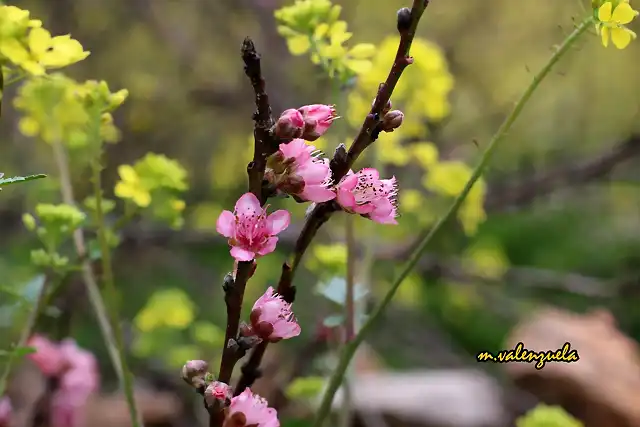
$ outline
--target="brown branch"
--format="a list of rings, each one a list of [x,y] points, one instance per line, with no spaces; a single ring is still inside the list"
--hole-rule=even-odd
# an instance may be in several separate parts
[[[414,0],[411,10],[403,8],[398,11],[397,20],[397,27],[400,34],[400,40],[395,59],[385,82],[380,85],[374,102],[348,152],[342,143],[337,149],[330,163],[333,181],[337,183],[346,175],[362,152],[376,140],[380,132],[381,116],[383,110],[389,101],[394,90],[405,68],[414,61],[409,55],[410,48],[420,19],[429,2],[428,0]],[[285,264],[278,286],[278,290],[286,291],[293,288],[292,279],[310,243],[320,228],[339,208],[335,201],[317,204],[310,213],[296,242],[294,250],[294,258],[291,265]],[[240,393],[246,387],[250,386],[260,375],[259,367],[268,343],[263,343],[254,349],[249,360],[242,368],[243,374],[234,393]]]
[[[527,205],[540,196],[549,194],[560,188],[590,182],[608,175],[621,163],[640,156],[640,135],[632,135],[627,140],[614,146],[598,156],[589,160],[564,165],[531,177],[513,187],[501,188],[496,188],[495,191],[490,191],[485,202],[485,210],[490,211],[504,210],[512,207],[519,207]],[[504,182],[516,181],[508,179]]]
[[[248,36],[243,42],[241,50],[241,56],[244,63],[244,71],[250,81],[254,91],[255,97],[256,110],[253,115],[254,127],[254,153],[253,160],[247,165],[247,171],[250,191],[264,204],[268,196],[264,190],[263,181],[266,165],[267,157],[276,151],[281,141],[273,135],[272,129],[274,122],[268,96],[265,90],[265,81],[262,75],[260,56],[257,52],[253,42]],[[245,354],[236,341],[240,322],[240,318],[244,294],[247,282],[252,273],[253,261],[239,262],[234,280],[226,280],[224,288],[227,319],[224,347],[219,370],[218,381],[229,384],[236,362]],[[223,425],[225,415],[220,411],[210,411],[209,423],[211,427]]]

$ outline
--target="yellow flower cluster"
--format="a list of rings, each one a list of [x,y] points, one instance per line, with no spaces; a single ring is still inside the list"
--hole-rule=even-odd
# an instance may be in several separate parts
[[[636,33],[624,26],[630,23],[638,16],[639,12],[633,9],[629,3],[629,0],[593,0],[594,13],[596,21],[596,29],[600,36],[604,47],[608,46],[610,40],[619,49],[623,49],[627,47],[632,40],[636,38]]]
[[[177,161],[170,159],[163,155],[149,153],[133,165],[121,165],[118,169],[120,179],[117,183],[114,191],[116,196],[122,199],[129,200],[141,208],[149,208],[153,217],[169,222],[172,226],[178,228],[183,224],[182,212],[185,208],[184,200],[177,198],[176,194],[188,190],[187,180],[187,172]]]
[[[361,43],[350,48],[344,45],[352,36],[345,21],[339,20],[341,6],[332,4],[329,0],[297,0],[293,5],[284,7],[275,12],[275,17],[279,23],[278,32],[286,39],[290,52],[294,55],[302,55],[309,52],[313,63],[320,65],[327,71],[329,77],[338,79],[341,83],[346,83],[352,78],[371,69],[371,60],[376,50],[375,44]]]
[[[30,12],[14,6],[4,6],[0,7],[0,62],[13,64],[21,70],[31,75],[38,76],[44,75],[47,69],[61,68],[80,61],[86,58],[90,52],[84,50],[81,44],[69,35],[65,35],[52,37],[49,31],[43,28],[40,20],[30,19]]]
[[[91,133],[91,126],[100,116],[100,137],[102,141],[115,142],[119,139],[119,132],[115,126],[110,112],[124,102],[128,94],[125,89],[112,93],[104,81],[90,81],[79,83],[61,74],[54,74],[30,79],[20,86],[17,96],[14,100],[14,106],[25,114],[19,121],[19,129],[26,136],[39,137],[46,142],[60,141],[72,147],[86,146],[94,137]]]

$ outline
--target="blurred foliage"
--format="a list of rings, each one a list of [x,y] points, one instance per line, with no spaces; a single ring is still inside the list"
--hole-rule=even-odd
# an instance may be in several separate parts
[[[550,406],[541,404],[516,421],[516,427],[582,427],[583,424],[571,416],[562,408],[558,406]]]

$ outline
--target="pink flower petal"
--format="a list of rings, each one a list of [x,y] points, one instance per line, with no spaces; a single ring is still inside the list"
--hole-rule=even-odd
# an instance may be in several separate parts
[[[317,203],[325,202],[333,199],[336,197],[336,193],[332,190],[320,185],[309,185],[311,186],[306,186],[300,196],[303,199]]]
[[[236,203],[235,208],[236,215],[244,217],[253,215],[258,216],[263,210],[261,205],[259,201],[253,193],[249,192],[244,194],[240,197]]]
[[[320,184],[327,180],[330,175],[330,171],[328,162],[310,161],[300,167],[296,170],[296,174],[302,177],[305,181],[305,185],[312,184]]]
[[[255,253],[237,246],[235,246],[231,248],[230,253],[232,257],[238,261],[250,261],[254,259],[255,257]]]
[[[352,175],[348,175],[340,182],[339,187],[344,190],[349,191],[351,191],[357,186],[358,182],[358,175],[354,174],[350,174]]]
[[[350,191],[344,190],[340,187],[337,191],[337,201],[339,205],[348,210],[352,210],[356,206],[356,202],[355,197]]]
[[[276,249],[277,241],[278,243],[278,238],[276,237],[269,237],[264,245],[262,246],[258,252],[258,255],[263,256],[268,254],[272,252]]]
[[[267,224],[266,224],[269,235],[275,235],[283,231],[289,226],[291,217],[289,212],[285,210],[278,210],[270,214],[267,218]]]
[[[218,233],[225,237],[229,238],[233,237],[235,233],[236,219],[234,214],[230,211],[224,210],[219,216],[216,223],[216,229]]]

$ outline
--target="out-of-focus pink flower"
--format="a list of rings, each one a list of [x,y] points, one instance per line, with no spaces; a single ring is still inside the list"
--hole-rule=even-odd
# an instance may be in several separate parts
[[[42,373],[47,376],[56,376],[60,375],[65,367],[65,360],[57,344],[43,336],[36,334],[31,337],[27,343],[27,346],[34,347],[37,352],[28,355],[28,358],[35,363]]]
[[[93,354],[77,346],[75,342],[71,339],[66,339],[61,342],[60,349],[66,363],[67,369],[62,376],[60,380],[60,388],[69,391],[73,391],[84,395],[88,395],[96,391],[99,386],[99,372],[97,362]]]
[[[275,126],[275,135],[281,138],[298,138],[302,136],[305,125],[305,121],[301,112],[295,109],[286,109],[278,119]]]
[[[5,396],[6,397],[0,397],[0,427],[9,427],[12,415],[12,406],[9,398]]]
[[[267,291],[256,301],[251,311],[250,318],[253,332],[262,339],[267,341],[274,342],[294,337],[300,335],[301,329],[291,309],[291,304],[287,303],[281,296],[275,293],[273,287],[269,287]]]
[[[309,141],[314,141],[324,134],[338,117],[334,106],[321,104],[313,104],[301,107],[298,110],[302,115],[304,119],[305,125],[302,138]]]
[[[294,195],[303,200],[319,203],[334,199],[336,194],[328,187],[332,184],[331,177],[331,172],[328,159],[317,157],[318,152],[314,145],[309,145],[302,139],[294,139],[286,144],[280,144],[279,151],[270,157],[268,163],[269,169],[264,176],[281,191],[288,194]]]
[[[388,179],[380,179],[378,170],[371,168],[365,168],[356,173],[349,172],[336,187],[337,195],[337,202],[345,211],[362,215],[376,222],[383,224],[396,224],[397,210],[396,198],[397,192],[397,183],[395,177]]]
[[[287,228],[290,222],[290,213],[285,210],[278,210],[267,216],[266,209],[262,207],[256,196],[251,193],[246,193],[237,200],[234,212],[224,210],[217,219],[216,230],[222,235],[228,238],[228,242],[232,247],[229,253],[238,261],[250,261],[259,256],[265,255],[274,251],[278,240],[276,235]]]
[[[246,388],[241,394],[231,399],[231,403],[228,409],[227,417],[225,423],[225,427],[242,427],[246,426],[267,427],[279,427],[280,425],[277,415],[277,411],[269,407],[267,401],[258,395],[252,393],[250,389]]]
[[[57,390],[54,394],[51,400],[51,409],[50,422],[52,427],[80,427],[85,425],[85,414],[84,408],[88,396],[84,397],[71,393],[66,392],[63,390]]]

